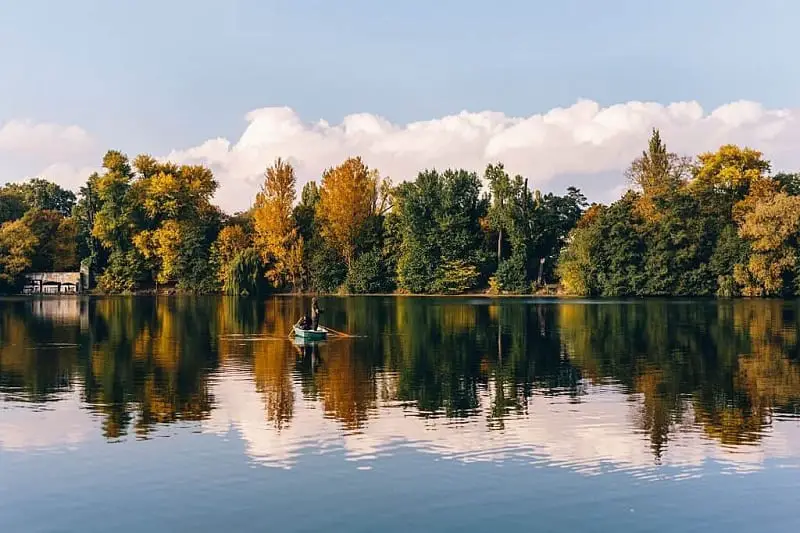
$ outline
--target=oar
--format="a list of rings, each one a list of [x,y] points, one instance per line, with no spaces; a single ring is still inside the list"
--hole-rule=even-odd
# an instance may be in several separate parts
[[[324,326],[327,330],[341,336],[349,338],[354,338],[355,336],[356,335],[352,335],[338,331],[328,326]]]

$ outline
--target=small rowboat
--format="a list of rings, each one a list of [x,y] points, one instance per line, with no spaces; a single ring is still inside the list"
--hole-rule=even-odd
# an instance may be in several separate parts
[[[316,330],[305,330],[295,326],[294,329],[295,338],[296,337],[306,340],[323,340],[327,338],[328,331],[323,327],[319,326]]]

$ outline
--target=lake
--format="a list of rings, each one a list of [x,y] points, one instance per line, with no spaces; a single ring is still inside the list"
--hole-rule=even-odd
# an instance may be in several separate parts
[[[105,531],[364,531],[788,531],[800,529],[800,303],[771,300],[619,301],[398,297],[321,298],[322,324],[353,335],[302,346],[286,336],[310,300],[283,296],[257,301],[218,297],[0,298],[0,522],[6,532]]]

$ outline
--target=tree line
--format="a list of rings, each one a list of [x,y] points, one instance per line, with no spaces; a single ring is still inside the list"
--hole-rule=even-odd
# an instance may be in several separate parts
[[[0,292],[18,291],[24,272],[89,268],[100,291],[116,293],[168,288],[184,291],[258,295],[273,291],[340,293],[530,293],[557,283],[562,293],[592,296],[715,295],[787,296],[800,292],[800,273],[797,258],[800,217],[800,174],[770,174],[770,165],[757,150],[729,145],[693,159],[670,153],[655,129],[648,147],[626,172],[631,188],[621,199],[609,205],[589,204],[579,189],[571,187],[562,195],[531,190],[525,177],[510,175],[501,163],[488,165],[482,174],[462,169],[425,169],[412,180],[395,185],[356,156],[324,171],[320,180],[306,183],[298,195],[295,169],[280,157],[265,170],[263,184],[250,210],[229,216],[210,202],[219,185],[209,168],[157,160],[146,154],[131,159],[113,149],[103,157],[103,172],[92,174],[77,195],[41,178],[0,187]]]
[[[654,131],[647,149],[626,171],[632,187],[622,198],[608,206],[594,204],[581,217],[560,257],[558,274],[566,292],[592,296],[795,296],[800,294],[800,241],[800,173],[771,173],[771,164],[756,150],[726,144],[714,153],[703,153],[693,160],[668,151],[658,132]]]
[[[278,300],[177,298],[162,306],[152,299],[100,298],[75,306],[35,307],[22,300],[0,302],[0,391],[38,403],[61,399],[66,389],[80,396],[81,405],[101,418],[103,435],[112,440],[134,431],[140,438],[174,423],[207,419],[223,399],[214,397],[219,370],[233,367],[250,375],[263,402],[264,423],[279,430],[291,424],[297,412],[310,402],[345,429],[367,430],[388,403],[425,418],[482,419],[488,429],[499,429],[527,414],[535,395],[570,395],[578,410],[595,384],[605,388],[610,381],[625,398],[633,432],[649,438],[655,460],[661,457],[677,434],[690,427],[725,445],[758,444],[783,417],[786,421],[800,412],[799,303],[761,299],[731,301],[712,306],[701,303],[673,305],[651,300],[629,305],[529,305],[512,301],[496,306],[476,306],[460,300],[440,305],[403,297],[389,305],[379,299],[329,298],[325,304],[328,319],[339,328],[366,334],[356,342],[291,347],[282,342],[250,342],[242,346],[240,335],[280,338],[303,309],[303,299]],[[57,351],[50,344],[54,339],[66,345]]]

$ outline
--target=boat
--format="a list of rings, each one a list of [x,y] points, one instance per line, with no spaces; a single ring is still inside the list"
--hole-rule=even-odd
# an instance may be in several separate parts
[[[306,340],[323,340],[327,338],[328,331],[323,327],[319,326],[316,330],[307,329],[309,330],[302,329],[294,325],[294,331],[295,337],[300,338]]]

